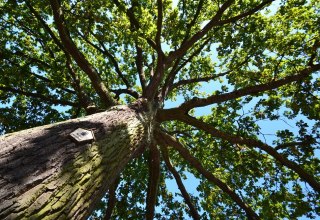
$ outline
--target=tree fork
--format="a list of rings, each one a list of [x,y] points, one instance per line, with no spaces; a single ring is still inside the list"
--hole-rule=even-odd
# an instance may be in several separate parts
[[[151,111],[147,112],[143,105],[138,104],[134,106],[115,106],[105,112],[99,113],[82,118],[70,120],[60,123],[30,129],[5,135],[0,138],[0,219],[86,219],[92,212],[96,204],[102,197],[125,166],[131,159],[141,154],[151,139],[150,118]],[[82,128],[93,132],[95,139],[84,143],[79,143],[71,138],[69,134],[78,128]]]

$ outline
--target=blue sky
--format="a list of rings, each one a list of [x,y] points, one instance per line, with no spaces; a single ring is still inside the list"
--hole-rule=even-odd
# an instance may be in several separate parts
[[[271,145],[276,130],[281,129],[288,129],[296,133],[299,131],[295,128],[295,124],[298,120],[302,119],[309,122],[311,124],[315,123],[307,119],[301,115],[296,118],[292,120],[285,120],[287,121],[282,120],[272,121],[266,120],[258,122],[262,130],[262,133],[267,134],[267,143]],[[199,193],[195,190],[199,184],[199,180],[194,177],[191,173],[186,172],[187,179],[183,181],[188,191],[196,197]],[[216,88],[216,85],[213,83],[203,83],[201,90],[205,91],[209,94],[213,92],[213,88]],[[180,97],[175,101],[169,101],[165,103],[165,108],[170,108],[175,107],[182,103],[184,100]],[[168,187],[174,195],[176,192],[180,193],[176,184],[174,180],[166,180]],[[210,110],[211,106],[196,109],[196,115],[203,115],[210,114]],[[279,4],[280,0],[277,0],[269,7],[270,11],[269,15],[273,14],[276,10]],[[179,0],[173,0],[173,5],[176,6],[178,1]],[[60,110],[66,110],[61,107],[56,107]],[[249,105],[247,110],[254,107]],[[4,107],[6,105],[0,104],[0,107]],[[259,136],[263,140],[264,136]],[[176,199],[180,200],[183,198],[178,198]],[[316,154],[319,156],[319,152]],[[305,218],[299,218],[302,219],[307,219]]]

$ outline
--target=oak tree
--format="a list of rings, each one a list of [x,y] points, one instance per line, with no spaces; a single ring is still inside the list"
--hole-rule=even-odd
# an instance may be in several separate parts
[[[0,141],[0,219],[87,219],[113,219],[178,219],[191,217],[195,219],[290,219],[319,217],[320,167],[319,153],[320,125],[319,73],[320,67],[320,3],[316,0],[181,0],[131,0],[83,1],[45,0],[0,0],[0,98],[0,128],[2,135]],[[79,128],[83,129],[79,135],[93,134],[93,138],[83,141],[74,139],[70,134]],[[178,190],[171,189],[174,181]]]

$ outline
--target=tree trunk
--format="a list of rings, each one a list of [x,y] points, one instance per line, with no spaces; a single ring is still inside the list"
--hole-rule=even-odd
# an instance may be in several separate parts
[[[125,106],[116,106],[107,111],[82,118],[46,126],[39,127],[5,135],[0,138],[0,219],[85,219],[90,215],[95,205],[102,197],[110,185],[123,169],[130,159],[140,154],[150,140],[149,113]],[[78,142],[69,136],[77,127],[93,131],[95,139],[84,143]]]

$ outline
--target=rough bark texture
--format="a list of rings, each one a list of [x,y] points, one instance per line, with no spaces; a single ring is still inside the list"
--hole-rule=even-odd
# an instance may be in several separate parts
[[[100,200],[110,185],[123,169],[130,159],[138,155],[150,139],[150,129],[148,125],[148,114],[125,106],[116,106],[105,112],[92,115],[86,117],[52,125],[44,126],[5,135],[0,138],[0,219],[85,219],[91,212],[96,202]],[[78,144],[68,135],[78,128],[93,130],[96,139],[90,143]]]

